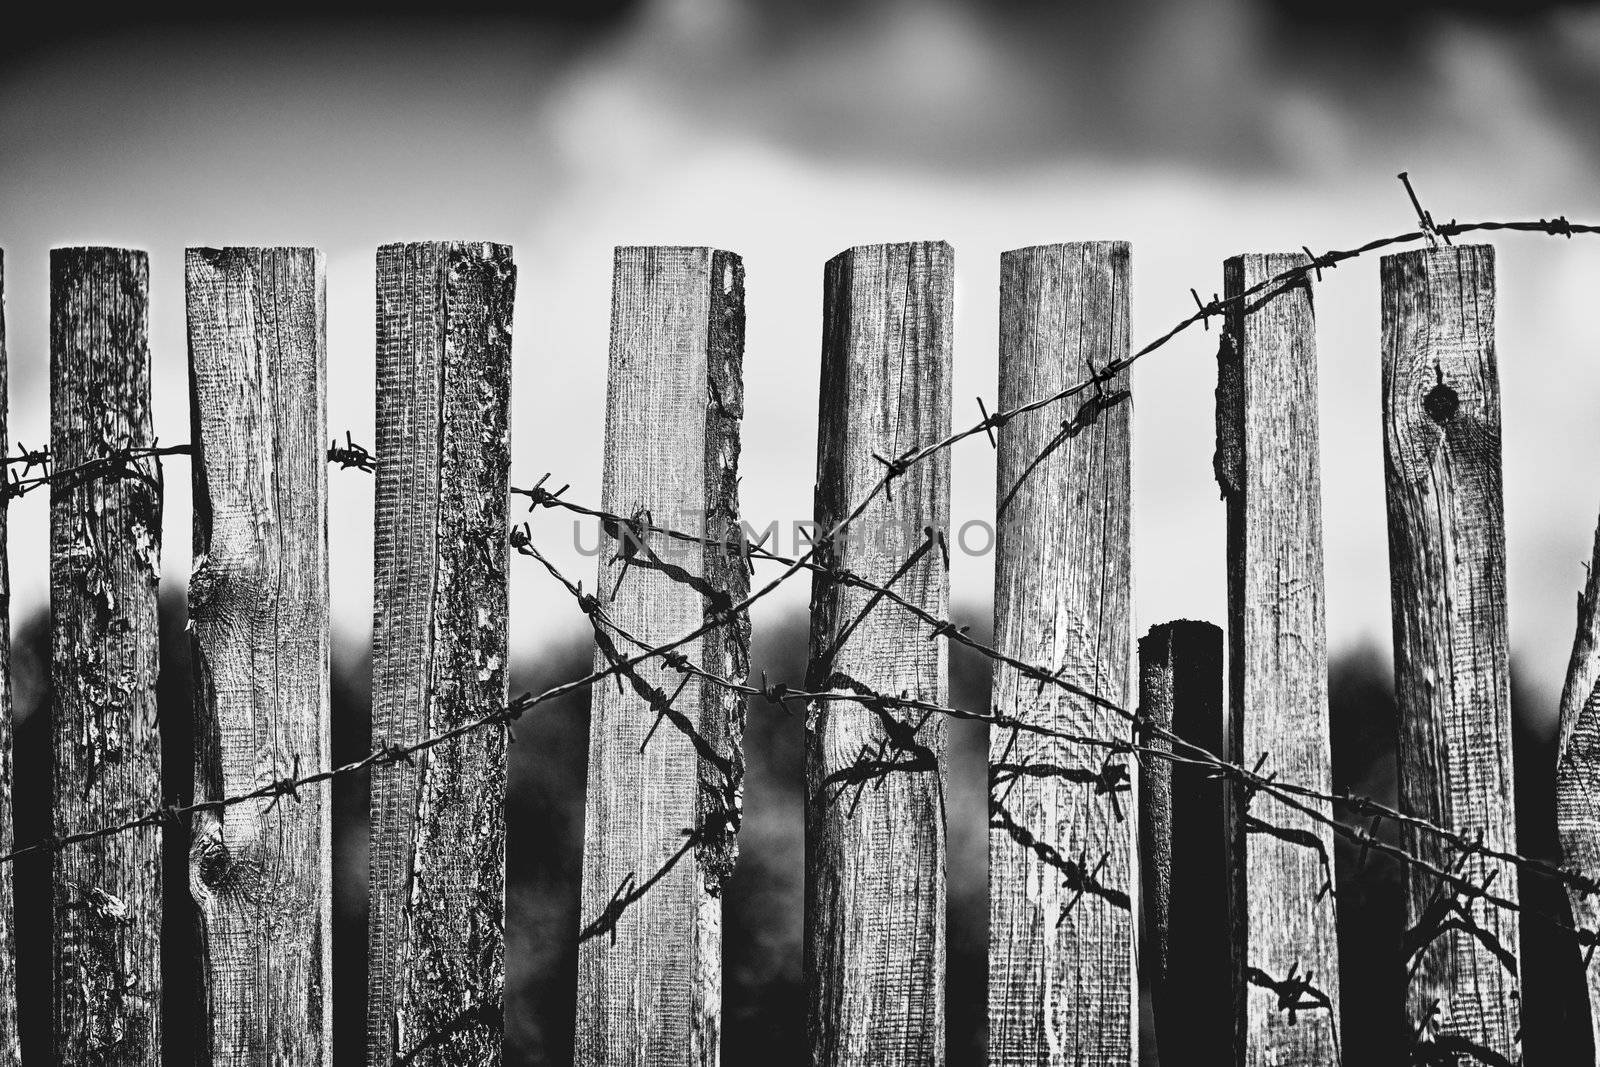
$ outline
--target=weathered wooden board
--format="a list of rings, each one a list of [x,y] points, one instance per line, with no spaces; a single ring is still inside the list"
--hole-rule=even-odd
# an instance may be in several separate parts
[[[1192,759],[1194,752],[1162,735],[1169,730],[1184,742],[1216,755],[1225,751],[1223,632],[1211,623],[1186,620],[1157,625],[1140,642],[1140,710],[1150,725],[1148,748],[1177,753],[1176,761],[1147,755],[1140,773],[1140,826],[1146,943],[1142,954],[1154,1012],[1158,1062],[1227,1062],[1234,1044],[1231,938],[1227,919],[1230,884],[1224,844],[1228,827],[1222,783]]]
[[[161,483],[157,460],[88,467],[77,477],[65,472],[151,443],[148,261],[144,252],[103,248],[69,248],[51,252],[51,451],[58,480],[51,485],[51,534],[53,829],[58,835],[144,816],[161,804],[161,767],[156,695],[158,667],[157,587],[160,573]],[[154,826],[78,843],[53,855],[53,1062],[102,1067],[161,1064],[161,833]]]
[[[1399,731],[1399,787],[1401,810],[1504,851],[1516,848],[1498,372],[1495,357],[1493,251],[1490,246],[1458,246],[1388,255],[1382,259],[1383,410]],[[1438,880],[1412,866],[1408,868],[1406,948],[1409,1022],[1419,1041],[1482,1049],[1515,1062],[1520,1059],[1519,915],[1479,899],[1463,900]],[[1405,839],[1407,850],[1480,885],[1490,878],[1495,895],[1518,900],[1517,871],[1480,855],[1464,857],[1432,835],[1410,830]]]
[[[8,508],[0,505],[0,853],[9,853],[13,847],[12,780],[12,708],[9,559],[7,546]],[[21,1055],[17,1028],[15,919],[13,889],[13,863],[0,864],[0,1063],[17,1064]],[[0,249],[0,455],[9,452],[8,412],[9,378],[6,345],[4,252]]]
[[[1302,280],[1229,305],[1219,362],[1216,472],[1227,506],[1230,759],[1278,778],[1326,794],[1331,792],[1315,324],[1309,280]],[[1340,1057],[1339,976],[1331,828],[1261,792],[1251,798],[1234,789],[1228,842],[1235,881],[1233,918],[1239,1063],[1268,1067],[1288,1063],[1337,1063]],[[1232,300],[1259,283],[1305,263],[1296,253],[1235,256],[1225,264],[1225,298]],[[1330,816],[1329,804],[1312,801]]]
[[[465,242],[384,245],[377,255],[377,439],[372,721],[373,751],[402,748],[494,712],[507,701],[509,404],[515,271],[509,246]],[[504,875],[506,731],[484,728],[372,772],[367,1041],[369,1063],[488,1067],[501,1063],[504,962]]]
[[[195,694],[196,802],[244,794],[276,781],[326,770],[329,748],[329,637],[327,545],[325,265],[321,252],[296,248],[189,249],[186,262],[193,449],[195,562],[188,592]],[[189,881],[199,916],[202,1056],[220,1067],[325,1067],[331,1059],[330,948],[331,923],[330,808],[324,787],[204,812],[194,818]]]
[[[710,1065],[719,1062],[721,1019],[721,893],[732,871],[742,800],[744,699],[657,659],[593,687],[579,961],[576,1060],[583,1065]],[[624,247],[616,252],[605,442],[604,509],[627,519],[604,543],[596,593],[605,612],[626,633],[652,646],[677,638],[745,596],[749,584],[743,559],[721,542],[737,524],[739,432],[743,409],[744,273],[739,256],[706,248]],[[742,681],[748,669],[749,622],[742,617],[677,650],[706,673]],[[597,633],[596,669],[639,650],[604,624]],[[700,534],[708,543],[683,542],[642,532],[647,524]]]
[[[945,1056],[945,725],[939,716],[839,701],[819,701],[808,709],[806,755],[806,972],[808,1029],[814,1065],[941,1064]],[[826,272],[815,519],[825,531],[844,518],[884,477],[885,462],[949,433],[954,254],[943,242],[854,247],[829,262]],[[808,690],[908,695],[942,704],[948,697],[947,640],[930,640],[919,620],[876,599],[867,591],[818,572],[813,581]],[[894,590],[940,618],[948,605],[948,573],[938,548],[927,550],[906,570],[907,560],[926,543],[925,529],[944,531],[949,522],[949,460],[945,451],[909,468],[866,509],[849,534],[825,546],[817,559]]]
[[[1577,630],[1560,703],[1558,756],[1556,786],[1557,826],[1563,867],[1593,881],[1600,881],[1600,689],[1596,689],[1600,679],[1600,527],[1596,530],[1594,551],[1584,588],[1578,597]],[[1591,1041],[1600,1050],[1600,956],[1590,946],[1573,945],[1583,961],[1590,1013]],[[1600,932],[1600,897],[1573,887],[1567,892],[1574,922],[1582,930]]]
[[[1126,1067],[1138,1058],[1137,906],[1138,888],[1134,784],[1136,764],[1129,754],[1027,731],[995,729],[990,734],[989,1062],[994,1065],[1067,1064]],[[1108,742],[1130,738],[1129,720],[1079,693],[1125,708],[1129,704],[1131,653],[1130,372],[1126,369],[1061,404],[1022,414],[998,429],[995,641],[1002,655],[1050,669],[1078,692],[1040,682],[999,661],[993,668],[995,712],[1032,724]],[[1001,256],[999,404],[1006,411],[1095,377],[1128,354],[1130,248],[1121,241],[1026,247]]]

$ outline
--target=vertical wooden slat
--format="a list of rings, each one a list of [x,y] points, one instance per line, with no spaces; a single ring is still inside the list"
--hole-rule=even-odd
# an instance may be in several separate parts
[[[12,707],[9,561],[7,545],[8,507],[0,503],[0,853],[9,853],[13,847],[12,798]],[[20,1062],[20,1043],[17,1030],[15,921],[13,887],[13,863],[0,863],[0,1063],[11,1065]],[[0,456],[9,452],[8,409],[9,381],[6,344],[4,251],[0,249]]]
[[[1479,834],[1490,849],[1516,849],[1500,431],[1500,403],[1494,340],[1493,248],[1460,246],[1391,255],[1382,260],[1383,407],[1399,731],[1400,806],[1406,813],[1472,837]],[[1461,900],[1437,879],[1410,867],[1407,894],[1408,1012],[1419,1041],[1481,1048],[1514,1061],[1519,1060],[1519,916],[1479,899]],[[1477,854],[1463,858],[1430,835],[1410,830],[1404,842],[1410,851],[1459,874],[1513,901],[1519,896],[1515,869]]]
[[[506,704],[510,335],[515,279],[510,247],[484,243],[421,243],[383,246],[377,256],[377,442],[372,730],[374,751],[404,747],[490,713]],[[402,762],[376,768],[372,775],[367,1060],[472,1067],[500,1063],[502,1038],[505,730],[496,728],[475,731]]]
[[[1315,328],[1309,281],[1230,305],[1219,359],[1216,472],[1227,506],[1230,759],[1312,790],[1331,793]],[[1334,1063],[1339,1059],[1339,976],[1334,904],[1332,830],[1264,793],[1251,798],[1235,789],[1228,813],[1235,821],[1227,840],[1234,877],[1234,957],[1241,1063]],[[1305,262],[1300,254],[1252,254],[1227,260],[1224,295],[1231,300],[1253,285]]]
[[[124,469],[99,469],[52,485],[51,528],[53,827],[57,834],[124,821],[160,806],[160,747],[156,721],[157,599],[161,521],[160,475],[153,460],[135,460]],[[159,828],[149,827],[82,843],[56,853],[53,862],[53,1061],[64,1064],[155,1065],[161,1062],[160,1009],[161,858]],[[120,249],[78,248],[51,251],[51,448],[57,473],[151,442],[148,264],[145,253]]]
[[[850,702],[820,701],[808,710],[806,753],[806,979],[813,1064],[943,1064],[945,1053],[944,975],[946,827],[943,800],[945,726],[940,717]],[[949,433],[954,254],[943,242],[855,247],[828,262],[826,275],[815,519],[827,530],[864,499],[886,472],[883,462]],[[862,589],[818,572],[813,578],[809,689],[947,700],[948,651],[945,639],[931,640],[916,620]],[[942,452],[911,467],[871,504],[848,535],[823,548],[818,560],[894,590],[929,611],[943,616],[948,602],[948,573],[936,547],[900,573],[929,528],[942,532],[949,524],[949,453]]]
[[[992,730],[989,749],[990,835],[989,1062],[995,1065],[1050,1064],[1127,1065],[1137,1060],[1138,1015],[1134,910],[1138,887],[1132,757],[1105,748],[1024,731]],[[1066,402],[1016,417],[998,431],[995,639],[1002,654],[1056,670],[1064,683],[1118,707],[1128,706],[1131,640],[1129,371]],[[1121,241],[1031,247],[1005,253],[1001,265],[999,403],[1006,410],[1087,380],[1128,354],[1129,246]],[[1129,739],[1130,721],[1086,696],[1039,682],[998,661],[993,676],[995,711],[1038,726],[1109,741]]]
[[[714,1064],[719,1060],[721,1016],[721,892],[732,870],[742,792],[744,700],[656,659],[593,688],[578,980],[577,1062],[588,1065]],[[613,528],[599,569],[598,600],[617,626],[642,642],[656,644],[678,637],[745,596],[749,581],[741,559],[721,544],[736,521],[744,323],[744,270],[739,256],[706,248],[624,247],[616,252],[605,444],[604,508],[636,522],[695,532],[716,543],[702,545]],[[748,622],[741,619],[679,649],[691,663],[716,676],[742,679],[748,668]],[[596,669],[639,650],[627,638],[604,626],[597,634]]]
[[[1600,690],[1596,690],[1600,677],[1600,527],[1597,527],[1586,583],[1578,599],[1577,628],[1561,698],[1556,789],[1557,826],[1563,866],[1591,880],[1600,880]],[[1583,962],[1593,1048],[1600,1049],[1600,954],[1574,941],[1573,948]],[[1575,925],[1592,933],[1600,930],[1600,897],[1572,887],[1567,893]]]
[[[325,770],[328,758],[329,644],[326,508],[326,310],[324,258],[315,249],[190,249],[186,261],[195,521],[189,608],[195,681],[196,802],[247,793],[271,782]],[[202,1056],[227,1067],[316,1067],[330,1062],[330,969],[331,883],[329,811],[325,789],[318,787],[199,814],[194,820],[189,883],[199,912]]]
[[[1229,879],[1224,846],[1227,827],[1221,784],[1202,767],[1187,762],[1189,751],[1179,745],[1177,762],[1154,756],[1145,759],[1140,774],[1140,829],[1147,940],[1143,957],[1152,997],[1159,1062],[1219,1063],[1228,1060],[1234,1035],[1229,929],[1226,921]],[[1151,728],[1147,747],[1172,752],[1175,746],[1160,731],[1170,731],[1183,741],[1215,755],[1225,751],[1223,632],[1207,622],[1179,621],[1154,626],[1140,642],[1140,708]]]

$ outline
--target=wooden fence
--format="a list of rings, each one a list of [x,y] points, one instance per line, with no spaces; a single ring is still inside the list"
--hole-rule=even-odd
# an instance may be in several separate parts
[[[194,804],[163,807],[157,692],[162,456],[151,437],[148,266],[143,252],[75,247],[51,255],[51,473],[13,479],[11,495],[50,484],[52,839],[16,844],[52,855],[52,914],[12,918],[9,637],[0,641],[0,1063],[161,1064],[163,898],[191,901],[200,954],[195,1019],[204,1062],[253,1067],[329,1064],[332,1013],[330,776],[372,771],[367,1063],[481,1065],[500,1063],[503,972],[506,743],[509,724],[544,697],[507,701],[507,574],[513,551],[541,559],[575,597],[597,640],[592,695],[575,1049],[580,1064],[714,1064],[720,1060],[722,911],[742,821],[746,703],[805,706],[805,1016],[814,1064],[938,1064],[945,1060],[946,718],[975,717],[990,725],[988,1057],[991,1064],[1134,1064],[1153,1032],[1161,1063],[1318,1064],[1341,1062],[1341,1013],[1335,839],[1403,861],[1407,926],[1390,930],[1415,1060],[1520,1061],[1519,873],[1560,878],[1574,900],[1573,958],[1591,948],[1600,817],[1595,815],[1600,540],[1564,703],[1560,782],[1566,870],[1516,856],[1492,248],[1431,247],[1384,258],[1381,367],[1398,701],[1399,810],[1332,792],[1312,277],[1326,263],[1302,254],[1237,256],[1195,321],[1223,314],[1216,400],[1216,473],[1227,511],[1227,627],[1173,621],[1134,644],[1130,539],[1133,364],[1129,338],[1130,247],[1104,242],[1020,248],[1000,260],[999,407],[974,430],[951,433],[953,251],[942,242],[853,247],[825,267],[814,549],[791,560],[742,536],[738,498],[746,276],[739,256],[706,248],[623,248],[616,251],[601,509],[509,484],[512,251],[484,242],[393,245],[379,249],[372,755],[351,768],[330,767],[325,268],[314,249],[191,249],[186,266],[195,523],[189,601],[195,715]],[[997,449],[995,639],[987,647],[948,618],[949,445],[986,432]],[[810,666],[803,691],[749,682],[749,603],[803,572],[812,578]],[[509,493],[598,517],[609,538],[592,595],[563,577],[508,518]],[[13,933],[49,918],[52,1045],[18,1050]],[[994,661],[991,708],[948,708],[949,648],[957,641]],[[163,833],[188,841],[187,878],[163,882]]]

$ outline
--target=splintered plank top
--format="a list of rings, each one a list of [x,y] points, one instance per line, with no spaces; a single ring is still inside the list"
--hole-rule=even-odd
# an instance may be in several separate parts
[[[196,688],[196,801],[248,793],[270,782],[327,769],[329,639],[327,586],[325,266],[321,253],[310,249],[190,249],[187,260],[196,560],[188,594]],[[189,880],[199,910],[205,1055],[221,1067],[317,1067],[329,1063],[332,1014],[330,1004],[331,883],[329,813],[325,789],[307,788],[294,797],[268,797],[195,816]]]
[[[51,526],[53,829],[59,834],[135,819],[161,804],[160,742],[156,724],[157,626],[161,500],[158,460],[134,458],[125,469],[105,464],[52,483]],[[160,1037],[162,884],[159,827],[145,827],[60,850],[53,855],[53,1061],[107,1067],[155,1066],[162,1062]],[[79,248],[51,251],[51,451],[57,473],[151,443],[148,265],[146,253],[121,249]]]
[[[1074,1064],[1124,1067],[1137,1057],[1137,997],[1134,902],[1137,887],[1131,757],[1037,733],[993,728],[989,746],[990,936],[989,959],[989,1061],[991,1065]],[[1130,503],[1130,373],[1127,369],[1065,402],[1019,415],[998,430],[995,642],[1003,655],[1051,670],[1080,693],[1036,681],[1003,662],[994,665],[994,710],[1029,724],[1110,741],[1128,737],[1128,720],[1079,692],[1123,708],[1128,705],[1131,632]],[[999,404],[1006,411],[1088,380],[1128,354],[1129,246],[1121,241],[1020,248],[1002,255]]]
[[[945,725],[939,717],[828,700],[809,708],[807,726],[807,796],[806,961],[809,1033],[814,1064],[927,1064],[944,1062],[945,877],[946,833],[943,800]],[[825,531],[844,518],[883,479],[886,461],[949,433],[953,254],[943,242],[857,247],[827,264],[815,519]],[[808,689],[901,694],[941,703],[947,699],[948,642],[930,639],[917,620],[851,584],[836,583],[820,572],[814,574]],[[941,452],[905,470],[844,535],[819,552],[818,563],[836,564],[943,617],[948,605],[948,578],[940,550],[923,531],[945,532],[949,522],[949,459]]]

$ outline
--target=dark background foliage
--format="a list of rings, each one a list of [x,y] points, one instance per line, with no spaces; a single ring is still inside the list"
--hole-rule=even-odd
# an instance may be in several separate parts
[[[520,1066],[567,1064],[571,1056],[588,720],[588,695],[579,693],[541,708],[517,726],[507,801],[507,1063]],[[749,771],[740,864],[725,898],[725,1063],[796,1067],[807,1061],[801,976],[803,715],[757,702],[751,709],[747,739]],[[954,722],[949,763],[948,1031],[951,1067],[982,1064],[984,1043],[987,933],[986,730],[979,724]],[[1346,1063],[1400,1064],[1404,1047],[1401,883],[1397,865],[1377,855],[1362,862],[1343,842],[1336,853]],[[351,776],[333,785],[335,848],[335,1021],[337,1061],[364,1062],[366,780]],[[1389,664],[1371,648],[1336,659],[1330,677],[1336,786],[1395,802],[1395,712]],[[1523,925],[1525,1052],[1529,1065],[1582,1062],[1588,1011],[1576,951],[1548,925],[1529,918]],[[17,840],[30,841],[48,830],[48,619],[38,616],[20,626],[14,652],[17,710],[15,811]],[[26,1042],[35,1049],[48,1044],[48,861],[32,857],[18,862],[19,1004]],[[190,902],[186,891],[184,834],[169,832],[166,961],[167,1063],[188,1067],[194,1019]],[[160,696],[168,797],[180,801],[189,795],[187,642],[181,602],[169,596],[162,603],[163,666]],[[1554,858],[1553,745],[1519,724],[1517,738],[1519,829],[1524,852]],[[366,650],[339,645],[332,674],[334,760],[356,759],[368,750],[370,667]],[[756,635],[753,662],[774,680],[804,677],[805,620],[793,617]],[[589,670],[592,645],[576,638],[545,649],[535,670],[513,678],[513,691],[538,690]],[[990,668],[979,656],[958,650],[952,660],[952,700],[960,707],[987,707]],[[1563,894],[1527,877],[1521,886],[1526,905],[1548,914],[1565,914]]]

